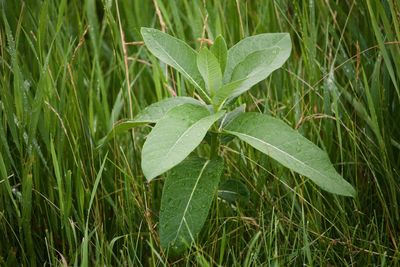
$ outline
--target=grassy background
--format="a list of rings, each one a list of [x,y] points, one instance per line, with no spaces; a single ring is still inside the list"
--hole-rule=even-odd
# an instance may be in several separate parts
[[[118,1],[118,8],[114,1],[76,0],[12,1],[0,0],[0,264],[7,266],[63,265],[106,266],[162,266],[170,264],[216,266],[305,265],[314,266],[393,266],[400,265],[400,187],[400,4],[396,1],[330,1],[318,0],[300,1],[188,0]],[[241,180],[251,191],[250,202],[233,207],[216,199],[197,244],[183,258],[167,259],[159,247],[157,223],[163,179],[147,184],[140,170],[140,149],[149,128],[121,135],[105,147],[97,148],[97,143],[119,119],[131,117],[147,105],[172,94],[193,95],[192,88],[175,72],[161,64],[140,43],[140,26],[161,28],[199,48],[202,38],[212,39],[222,33],[230,47],[243,37],[266,32],[289,32],[293,41],[293,52],[285,66],[237,101],[247,104],[247,108],[280,117],[326,151],[337,169],[358,191],[356,199],[335,196],[322,191],[306,179],[291,172],[250,147],[234,142],[221,149],[228,165],[224,176]]]

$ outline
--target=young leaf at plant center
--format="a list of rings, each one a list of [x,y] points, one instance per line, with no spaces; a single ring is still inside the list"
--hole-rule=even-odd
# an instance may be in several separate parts
[[[165,182],[161,201],[160,220],[160,240],[162,248],[166,249],[170,248],[170,253],[179,254],[186,248],[186,244],[190,244],[196,237],[205,223],[211,204],[217,190],[218,184],[224,168],[224,164],[222,158],[217,158],[210,160],[203,159],[196,156],[190,156],[172,169],[168,174]]]
[[[215,40],[213,44],[210,49],[211,51],[217,59],[219,63],[222,74],[224,73],[226,65],[227,57],[227,46],[224,38],[220,35],[215,39]]]
[[[246,106],[247,105],[243,104],[238,107],[237,107],[233,110],[225,114],[218,122],[219,131],[227,125],[234,119],[241,114],[245,112],[245,108]],[[221,135],[220,136],[220,140],[221,144],[226,144],[233,140],[235,138],[233,135],[229,134],[223,134]]]
[[[185,76],[200,92],[205,97],[209,100],[211,100],[204,90],[204,83],[201,75],[198,70],[196,62],[197,52],[194,50],[184,42],[167,34],[155,29],[141,27],[141,33],[147,48],[149,49],[151,53],[165,63],[173,67]]]
[[[197,64],[199,71],[204,79],[207,91],[213,96],[217,90],[221,87],[222,83],[222,75],[219,63],[217,58],[205,47],[200,50],[197,56]]]
[[[200,144],[211,125],[223,115],[224,110],[214,114],[210,114],[206,107],[190,104],[185,104],[173,108],[166,113],[157,123],[145,141],[142,151],[142,167],[144,174],[149,181],[178,164],[183,160]]]
[[[250,193],[246,185],[244,184],[240,181],[236,179],[229,179],[223,182],[222,182],[218,189],[218,197],[230,203],[239,202],[248,202],[248,201],[250,197]]]
[[[267,115],[256,113],[243,113],[233,120],[224,130],[226,132],[238,137],[258,150],[268,155],[283,165],[309,178],[324,190],[333,193],[346,196],[355,196],[355,189],[337,173],[325,152],[280,120]]]
[[[227,66],[224,75],[224,85],[232,81],[232,75],[236,66],[248,57],[252,53],[274,47],[280,48],[279,62],[276,62],[276,65],[281,65],[286,61],[290,54],[291,50],[291,42],[290,37],[288,33],[266,33],[248,37],[240,41],[228,50],[227,62]]]
[[[220,108],[221,107],[225,104],[227,99],[229,98],[233,91],[234,91],[242,85],[246,80],[246,78],[242,78],[244,79],[239,80],[223,85],[217,92],[213,97],[212,100],[214,105]]]
[[[243,113],[244,113],[246,108],[246,104],[242,104],[231,111],[226,113],[219,121],[219,128],[221,129],[228,125],[233,120],[238,116]]]
[[[138,126],[142,126],[151,123],[155,123],[165,115],[168,111],[174,107],[188,103],[196,105],[203,106],[201,102],[193,98],[189,97],[171,97],[158,102],[152,104],[148,106],[139,113],[134,119],[130,120],[122,120],[115,123],[111,131],[104,137],[98,142],[98,147],[102,146],[113,138],[117,135],[127,131]]]

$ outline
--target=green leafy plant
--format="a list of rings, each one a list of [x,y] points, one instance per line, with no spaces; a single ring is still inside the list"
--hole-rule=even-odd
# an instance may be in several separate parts
[[[167,172],[161,203],[159,229],[161,246],[165,249],[170,249],[176,253],[180,253],[195,240],[205,221],[213,200],[217,193],[220,178],[224,169],[224,160],[219,155],[220,141],[228,135],[239,139],[272,158],[286,167],[310,179],[323,189],[329,192],[345,196],[355,196],[355,189],[337,173],[325,152],[280,120],[264,114],[250,112],[246,113],[243,106],[232,110],[233,99],[247,91],[254,85],[268,77],[273,71],[281,67],[288,58],[291,51],[291,41],[288,33],[267,33],[245,38],[228,50],[225,41],[222,36],[217,37],[210,49],[204,47],[197,52],[184,42],[160,31],[142,27],[141,32],[146,46],[153,55],[179,72],[192,84],[202,100],[186,97],[175,97],[166,99],[151,105],[146,108],[132,120],[119,122],[102,142],[106,142],[117,133],[145,124],[155,124],[144,144],[142,151],[142,170],[148,181]],[[235,201],[234,188],[240,188],[238,194],[247,195],[248,191],[240,184],[233,182],[224,182],[224,191],[219,193],[220,198],[224,196],[230,201]],[[209,147],[208,159],[192,153],[202,142],[208,132],[210,137],[209,142],[203,145]]]

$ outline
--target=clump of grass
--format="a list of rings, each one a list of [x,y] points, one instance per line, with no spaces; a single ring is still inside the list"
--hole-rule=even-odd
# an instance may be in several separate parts
[[[145,266],[178,264],[183,265],[382,265],[395,266],[399,264],[399,184],[400,148],[399,109],[400,45],[399,6],[396,1],[336,2],[318,0],[287,3],[280,1],[116,1],[45,1],[0,1],[0,236],[0,263],[7,266],[52,264],[57,265],[112,265]],[[160,248],[156,230],[162,182],[146,183],[140,170],[139,149],[148,129],[119,136],[106,147],[97,148],[97,143],[111,128],[116,120],[130,117],[149,104],[171,95],[193,95],[193,90],[181,77],[151,56],[141,44],[139,29],[143,26],[164,29],[198,48],[222,33],[230,46],[245,36],[266,32],[289,32],[294,42],[293,54],[283,69],[239,99],[237,103],[248,103],[248,110],[258,110],[281,118],[326,150],[337,169],[358,190],[358,198],[352,200],[326,194],[305,179],[287,170],[251,148],[234,143],[224,147],[228,165],[224,176],[241,180],[252,192],[249,202],[232,206],[217,199],[197,244],[184,257],[177,259],[166,258]]]

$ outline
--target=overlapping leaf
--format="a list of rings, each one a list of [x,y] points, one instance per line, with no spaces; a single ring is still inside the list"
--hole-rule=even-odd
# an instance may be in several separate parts
[[[204,105],[199,101],[190,97],[171,97],[163,100],[152,104],[148,106],[143,110],[133,119],[127,119],[119,121],[115,123],[111,131],[103,138],[98,142],[100,147],[109,141],[117,135],[127,131],[135,127],[142,126],[151,123],[155,123],[165,115],[168,111],[174,107],[185,104]]]
[[[178,164],[188,156],[200,143],[213,123],[219,119],[225,112],[219,112],[214,114],[210,114],[206,107],[190,104],[185,104],[173,108],[167,112],[165,116],[160,119],[149,135],[143,147],[142,154],[142,169],[147,179],[150,180],[168,170]]]
[[[215,96],[215,101],[221,103],[228,98],[232,98],[237,96],[250,89],[252,86],[265,79],[275,70],[281,67],[290,55],[291,49],[291,44],[290,35],[283,33],[270,33],[266,34],[262,34],[250,37],[244,39],[228,50],[227,65],[223,80],[224,86]]]

